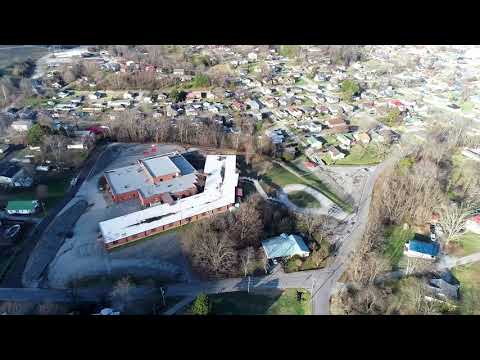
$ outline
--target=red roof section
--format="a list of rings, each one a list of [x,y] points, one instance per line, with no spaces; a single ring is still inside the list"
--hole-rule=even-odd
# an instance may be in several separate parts
[[[305,167],[306,167],[311,169],[317,167],[317,165],[315,163],[308,161],[304,163]]]
[[[471,220],[477,223],[478,224],[480,224],[480,214],[478,215],[477,215],[471,218],[470,220]]]

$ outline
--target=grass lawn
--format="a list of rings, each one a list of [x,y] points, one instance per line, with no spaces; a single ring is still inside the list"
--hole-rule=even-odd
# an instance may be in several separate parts
[[[288,194],[288,198],[296,205],[300,207],[307,208],[317,208],[321,207],[321,206],[317,199],[316,199],[311,195],[306,192],[302,191],[296,191]]]
[[[472,287],[476,288],[480,288],[480,263],[472,263],[474,264],[465,265],[457,267],[452,270],[454,276],[459,280],[461,288],[468,288]]]
[[[396,267],[403,255],[404,244],[414,236],[414,232],[410,229],[404,231],[402,226],[389,226],[385,232],[385,235],[387,239],[387,245],[385,249],[385,253],[389,259],[392,267]]]
[[[464,112],[471,112],[473,110],[474,106],[474,105],[471,101],[467,101],[460,104],[461,110]]]
[[[356,145],[351,148],[349,155],[342,159],[337,160],[335,163],[337,165],[369,165],[376,164],[380,163],[383,159],[372,146],[362,147],[364,146]]]
[[[324,135],[326,136],[321,136],[326,140],[326,144],[329,145],[337,145],[339,142],[335,136],[331,135]]]
[[[462,235],[462,236],[458,238],[458,242],[460,246],[460,247],[459,251],[454,254],[457,256],[466,256],[476,252],[480,252],[480,235],[471,232],[467,232],[463,234]]]
[[[274,163],[271,169],[267,174],[263,175],[265,179],[279,186],[283,187],[290,184],[302,183],[302,179],[296,176],[282,167]]]
[[[295,175],[277,164],[273,164],[272,168],[264,177],[264,179],[279,186],[283,187],[289,184],[302,184],[307,185],[319,191],[341,207],[346,211],[351,212],[352,208],[350,204],[346,203],[339,198],[324,185],[314,174],[305,172],[292,163],[287,164],[295,171],[299,173],[301,177]]]
[[[297,289],[289,289],[282,291],[276,290],[265,292],[264,291],[252,293],[242,292],[235,292],[211,295],[209,296],[212,306],[211,313],[217,315],[307,315],[311,314],[310,294],[302,289],[298,291],[303,291],[303,298],[302,302],[298,302],[296,298],[296,293]]]

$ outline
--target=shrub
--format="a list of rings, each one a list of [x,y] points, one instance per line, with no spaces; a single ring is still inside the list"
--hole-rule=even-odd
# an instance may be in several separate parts
[[[344,100],[351,100],[353,96],[359,93],[360,91],[360,87],[356,81],[350,80],[347,79],[342,82],[341,87],[341,92],[342,90]]]
[[[302,261],[299,257],[295,256],[294,256],[287,261],[285,265],[285,269],[284,269],[286,273],[294,272],[299,271],[301,266],[302,266]]]
[[[190,309],[190,313],[194,315],[208,315],[210,311],[210,303],[207,295],[202,293],[197,296],[192,305]]]

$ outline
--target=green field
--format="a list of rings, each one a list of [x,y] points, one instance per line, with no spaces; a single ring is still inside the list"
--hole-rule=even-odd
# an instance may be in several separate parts
[[[404,246],[406,242],[413,238],[414,233],[411,229],[403,230],[403,226],[389,226],[385,232],[385,236],[387,240],[387,244],[385,250],[385,254],[388,258],[392,267],[396,267],[403,255]]]
[[[295,171],[301,175],[300,178],[277,164],[273,164],[272,169],[263,177],[265,181],[275,184],[281,187],[283,187],[289,184],[302,184],[310,186],[320,192],[348,212],[352,211],[351,205],[343,201],[335,194],[329,190],[327,186],[320,181],[314,174],[305,172],[292,163],[287,164]]]
[[[480,263],[475,263],[467,265],[459,266],[453,269],[452,272],[459,281],[462,288],[470,288],[468,287],[480,288]]]
[[[360,145],[356,145],[351,148],[349,155],[342,159],[337,160],[334,165],[372,165],[380,163],[383,159],[381,155],[371,146],[364,147]]]
[[[209,299],[211,303],[211,314],[218,315],[311,315],[311,297],[309,293],[301,288],[303,294],[303,298],[302,302],[298,302],[296,298],[296,293],[297,289],[288,289],[284,291],[274,290],[266,292],[257,292],[253,293],[241,292],[237,292],[209,295]]]
[[[452,272],[455,277],[460,283],[460,294],[461,298],[459,306],[459,313],[467,315],[480,315],[480,263],[474,263],[468,265],[460,266],[452,269]]]
[[[273,183],[283,187],[290,184],[303,183],[301,178],[296,176],[282,167],[274,163],[271,169],[264,177]]]
[[[466,256],[476,252],[480,252],[480,235],[471,232],[467,232],[463,234],[457,239],[457,241],[460,246],[460,247],[459,251],[454,255],[461,256]]]
[[[288,194],[288,198],[296,205],[303,208],[319,208],[322,206],[321,205],[317,199],[316,199],[311,195],[303,191],[296,191]]]

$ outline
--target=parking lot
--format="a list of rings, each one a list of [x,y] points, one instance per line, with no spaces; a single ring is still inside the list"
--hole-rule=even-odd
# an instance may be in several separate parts
[[[89,177],[81,187],[73,200],[84,199],[89,203],[89,207],[78,220],[73,230],[73,236],[66,239],[49,268],[47,282],[49,286],[57,288],[65,287],[73,280],[108,276],[116,277],[129,275],[135,277],[147,277],[178,280],[190,277],[190,272],[174,231],[107,252],[104,248],[103,243],[97,239],[99,222],[141,209],[139,203],[135,200],[119,203],[113,203],[109,197],[98,189],[99,180],[105,170],[121,167],[134,163],[137,159],[145,157],[144,152],[151,146],[147,145],[125,144],[112,144],[97,162]],[[180,146],[160,145],[158,149],[158,154],[183,150]]]

